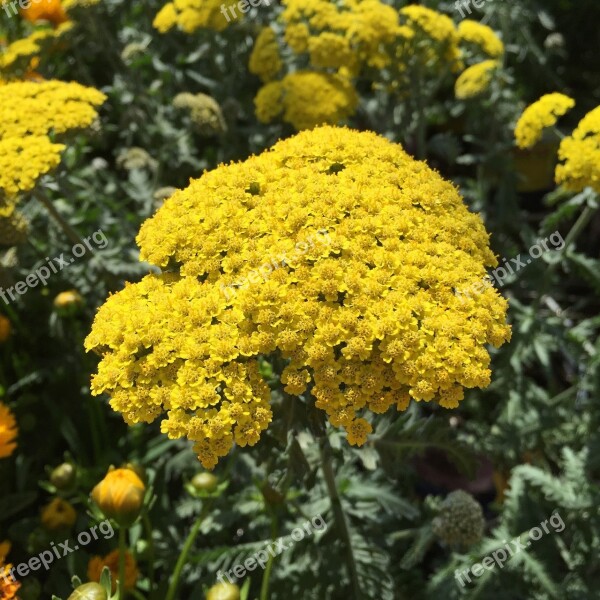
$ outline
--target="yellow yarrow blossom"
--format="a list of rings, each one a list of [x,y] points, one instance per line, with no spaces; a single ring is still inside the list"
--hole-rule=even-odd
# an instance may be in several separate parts
[[[64,149],[65,145],[52,143],[47,136],[26,136],[22,138],[14,137],[0,140],[0,190],[8,196],[15,196],[20,192],[31,191],[35,186],[38,179],[58,166],[61,159],[61,153]]]
[[[498,60],[487,60],[471,66],[464,71],[458,78],[455,84],[455,95],[457,99],[468,99],[481,94],[488,89],[491,79],[493,71],[500,66]]]
[[[283,64],[280,55],[279,48],[275,31],[271,27],[267,26],[262,29],[255,42],[249,61],[249,68],[250,72],[260,77],[263,82],[268,82],[275,78],[282,68]]]
[[[220,32],[227,28],[231,24],[240,19],[242,14],[238,8],[238,2],[234,0],[174,0],[165,5],[154,18],[153,26],[161,33],[165,33],[176,26],[189,35],[199,29],[209,29]]]
[[[526,108],[516,124],[514,132],[515,132],[516,143],[519,148],[531,148],[542,138],[543,130],[556,124],[557,120],[575,106],[575,101],[566,95],[559,93],[551,93],[543,96],[537,101]]]
[[[310,385],[317,408],[325,410],[332,425],[346,428],[350,443],[363,444],[371,428],[365,416],[394,408],[405,410],[411,400],[433,401],[447,408],[457,407],[465,387],[486,387],[490,381],[488,343],[498,346],[511,337],[505,321],[507,302],[491,287],[469,298],[459,298],[454,290],[469,289],[483,278],[487,267],[496,265],[481,218],[468,210],[456,188],[422,162],[414,160],[401,147],[373,133],[326,126],[298,134],[243,162],[219,166],[172,195],[153,218],[144,223],[137,238],[143,260],[168,271],[160,275],[150,275],[109,298],[99,311],[85,347],[103,356],[92,382],[93,394],[109,393],[112,406],[131,424],[162,419],[162,431],[172,438],[192,439],[202,464],[211,470],[234,444],[254,445],[272,420],[269,388],[259,371],[259,358],[276,354],[289,361],[280,376],[288,394],[304,394]]]
[[[20,67],[25,70],[28,69],[30,60],[41,55],[48,47],[51,44],[72,28],[72,23],[66,22],[60,25],[55,29],[49,28],[36,30],[23,39],[16,40],[0,51],[0,69],[4,69]]]
[[[51,131],[58,134],[90,126],[98,116],[95,108],[103,103],[106,97],[100,91],[72,82],[51,80],[40,82],[13,82],[0,87],[0,139],[19,137],[30,135],[46,135]]]
[[[589,186],[600,194],[600,106],[585,115],[571,135],[563,139],[559,148],[559,158],[562,163],[557,166],[555,175],[557,183],[565,186],[569,190],[580,191]]]
[[[351,66],[353,70],[361,63],[376,68],[382,68],[390,63],[391,59],[386,50],[387,46],[394,42],[398,34],[398,15],[394,9],[379,0],[348,0],[338,5],[328,0],[284,0],[285,9],[281,17],[286,26],[285,39],[295,53],[305,52],[311,48],[311,61],[316,66],[340,66],[340,56],[347,56],[346,66]],[[336,65],[329,65],[324,62],[328,51],[337,57],[334,61]]]
[[[483,52],[492,58],[499,58],[504,52],[504,44],[492,29],[488,26],[469,19],[465,19],[458,24],[458,34],[460,42],[467,42],[475,45],[480,48]]]
[[[291,124],[297,130],[308,129],[323,124],[337,124],[353,115],[358,105],[358,97],[354,88],[347,78],[337,75],[306,71],[299,71],[285,76],[281,82],[271,82],[259,91],[255,99],[256,113],[260,121],[269,122],[282,113],[284,121]]]
[[[18,430],[15,417],[8,407],[4,404],[0,402],[0,458],[6,458],[12,455],[17,446],[15,439],[17,438]],[[4,319],[6,318],[0,315],[0,319]],[[0,327],[2,327],[2,323],[0,321]]]

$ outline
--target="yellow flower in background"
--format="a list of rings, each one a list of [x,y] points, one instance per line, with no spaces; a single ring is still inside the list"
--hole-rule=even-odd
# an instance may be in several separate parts
[[[140,514],[143,505],[145,493],[145,485],[139,477],[133,470],[126,468],[110,470],[103,480],[94,487],[91,496],[106,517],[113,519],[121,526],[130,526]]]
[[[7,196],[15,196],[20,192],[30,191],[34,188],[39,178],[53,170],[60,164],[62,151],[66,148],[63,144],[53,144],[47,136],[10,137],[0,140],[0,188]]]
[[[555,177],[558,184],[564,185],[566,189],[578,192],[589,186],[600,194],[600,105],[585,115],[571,135],[562,140],[559,149],[559,159],[562,163],[556,167]]]
[[[455,97],[462,100],[471,98],[480,95],[488,89],[490,84],[492,75],[495,70],[501,65],[497,60],[488,60],[473,65],[465,70],[458,78],[455,84]]]
[[[242,17],[242,13],[238,8],[238,0],[174,0],[165,5],[154,18],[153,26],[161,33],[165,33],[176,26],[186,33],[190,34],[201,28],[214,30],[218,32],[222,31]]]
[[[42,509],[41,516],[41,521],[44,528],[50,531],[65,529],[72,527],[75,523],[77,518],[77,513],[73,506],[68,502],[56,496],[48,505]]]
[[[386,46],[394,42],[398,33],[398,14],[393,8],[377,0],[351,0],[339,4],[324,0],[284,0],[285,9],[281,17],[285,25],[285,39],[295,53],[305,52],[311,48],[311,60],[315,66],[325,66],[328,49],[332,56],[331,61],[339,63],[341,54],[347,57],[347,66],[352,65],[353,70],[362,64],[377,68],[382,68],[391,62]]]
[[[278,43],[275,32],[271,27],[267,26],[262,29],[255,42],[249,61],[249,68],[250,72],[260,77],[263,82],[267,82],[275,78],[282,68],[283,64],[280,56]]]
[[[349,40],[345,37],[335,33],[329,32],[324,32],[319,35],[311,37],[308,41],[308,48],[311,64],[316,67],[325,68],[339,68],[345,66],[353,71],[353,64],[355,60],[355,55],[351,48]]]
[[[11,331],[11,324],[9,319],[3,315],[0,314],[0,343],[4,342],[10,337]]]
[[[11,575],[12,564],[5,564],[6,558],[10,551],[11,547],[11,543],[7,541],[0,544],[0,600],[18,600],[17,593],[21,586],[19,582],[14,579],[14,575]]]
[[[541,140],[544,129],[555,125],[559,117],[564,115],[575,106],[575,101],[566,95],[559,93],[551,93],[543,96],[537,101],[526,108],[516,124],[514,132],[517,146],[523,149],[530,148]]]
[[[97,556],[92,557],[89,562],[87,574],[90,581],[95,582],[99,582],[102,571],[105,566],[109,568],[111,575],[112,588],[113,594],[116,590],[116,585],[119,578],[119,551],[115,550],[103,557]],[[127,590],[133,590],[139,577],[139,573],[136,560],[128,550],[125,554],[125,575],[124,588]]]
[[[16,68],[20,66],[23,72],[28,70],[30,60],[38,57],[58,39],[73,27],[71,22],[64,22],[55,29],[49,28],[36,30],[24,38],[13,42],[0,51],[0,69]]]
[[[6,458],[12,455],[17,446],[16,439],[18,432],[16,420],[13,414],[7,406],[0,402],[0,458]],[[1,335],[2,321],[3,317],[0,316],[0,333]],[[9,326],[8,332],[10,332],[10,323]]]
[[[55,298],[53,302],[55,308],[60,309],[68,308],[77,305],[81,304],[83,300],[80,294],[75,290],[71,290],[59,293]]]
[[[469,19],[463,19],[458,26],[458,34],[460,42],[465,42],[473,44],[480,48],[486,54],[492,58],[498,58],[504,54],[504,44],[494,31],[488,26]]]
[[[54,80],[39,82],[13,82],[0,87],[0,139],[13,138],[22,138],[29,135],[43,136],[52,131],[55,135],[89,127],[98,116],[96,109],[105,101],[106,96],[95,88],[86,87],[74,82],[65,82]]]
[[[97,90],[77,84],[52,80],[43,82],[21,81],[8,83],[0,87],[0,188],[8,198],[15,197],[18,193],[32,190],[40,177],[48,173],[59,165],[64,145],[52,141],[47,136],[51,133],[55,136],[90,126],[98,116],[96,107],[104,102],[106,96]],[[9,216],[13,207],[1,207],[0,215]]]
[[[352,83],[345,77],[309,71],[299,71],[285,76],[280,82],[271,82],[259,91],[255,99],[256,115],[263,122],[269,122],[281,114],[284,121],[291,124],[298,130],[309,129],[322,124],[337,124],[353,115],[358,105],[358,97]]]
[[[103,357],[91,384],[94,395],[109,393],[112,406],[130,424],[162,419],[161,430],[171,438],[190,438],[204,467],[210,469],[236,445],[254,445],[271,422],[270,390],[259,369],[259,357],[279,353],[290,362],[281,375],[288,394],[303,394],[310,385],[317,407],[325,411],[332,425],[346,429],[350,443],[363,444],[371,429],[367,416],[394,408],[405,411],[411,400],[433,402],[447,408],[457,408],[465,388],[486,387],[490,382],[488,343],[499,346],[511,337],[505,318],[507,303],[491,286],[467,299],[457,297],[455,290],[472,287],[484,277],[487,266],[497,265],[482,220],[467,209],[456,188],[424,163],[414,160],[399,146],[375,134],[325,126],[301,133],[244,162],[219,166],[172,195],[138,233],[141,259],[162,268],[179,264],[178,271],[148,276],[109,298],[99,310],[85,346]]]
[[[227,130],[227,125],[221,107],[215,99],[205,94],[200,93],[194,94],[184,92],[177,95],[173,100],[173,105],[175,108],[187,110],[189,113],[191,121],[196,130],[199,134],[207,137],[222,134]]]

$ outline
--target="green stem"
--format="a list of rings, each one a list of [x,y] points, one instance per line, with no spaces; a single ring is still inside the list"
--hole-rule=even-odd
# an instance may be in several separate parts
[[[334,516],[335,522],[340,533],[342,543],[346,550],[347,564],[352,587],[354,600],[361,600],[363,597],[358,579],[356,563],[354,557],[349,529],[337,487],[331,459],[332,449],[326,434],[319,439],[319,448],[323,473]]]
[[[124,600],[125,596],[125,566],[126,546],[126,542],[127,528],[123,527],[119,527],[119,568],[118,591],[118,600]]]
[[[79,244],[84,245],[81,237],[60,214],[56,209],[52,202],[44,195],[42,193],[38,193],[33,196],[45,207],[67,236],[73,244]]]
[[[206,502],[202,510],[200,515],[194,524],[186,540],[179,557],[173,574],[165,600],[175,600],[176,594],[183,569],[186,563],[187,557],[200,530],[201,526],[209,511],[210,503]]]
[[[268,562],[262,579],[260,596],[260,600],[269,600],[269,586],[271,573],[274,562],[274,557],[270,552],[269,555]],[[271,539],[274,540],[278,537],[278,525],[276,517],[274,514],[271,514]]]

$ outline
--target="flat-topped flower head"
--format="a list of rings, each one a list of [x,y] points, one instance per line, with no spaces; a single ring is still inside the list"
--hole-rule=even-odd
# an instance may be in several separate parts
[[[571,135],[563,139],[559,148],[559,158],[562,163],[557,166],[555,175],[557,183],[564,185],[569,190],[578,192],[589,186],[600,194],[600,105],[585,115]]]
[[[461,73],[455,84],[455,95],[457,99],[466,100],[478,96],[488,90],[491,82],[493,73],[501,64],[496,60],[487,60],[482,62],[474,64]]]
[[[515,126],[515,133],[516,143],[519,148],[525,149],[530,148],[540,141],[542,137],[544,129],[554,126],[560,117],[564,115],[575,106],[575,101],[566,95],[559,93],[551,93],[543,96],[537,101],[526,108]]]
[[[346,428],[350,444],[363,444],[371,431],[369,414],[405,409],[411,401],[432,401],[450,409],[459,405],[464,388],[485,387],[490,381],[488,343],[498,346],[511,336],[505,321],[506,301],[491,287],[465,301],[454,291],[477,283],[496,262],[480,217],[468,211],[455,187],[423,163],[412,159],[400,146],[374,134],[327,126],[303,132],[244,162],[220,166],[173,194],[139,232],[140,258],[163,269],[162,275],[151,275],[110,297],[99,311],[85,347],[103,355],[92,384],[93,394],[109,393],[114,410],[120,411],[128,423],[162,421],[162,430],[171,437],[192,439],[202,464],[209,469],[236,444],[254,445],[271,422],[270,390],[259,369],[259,359],[277,354],[287,362],[280,377],[287,393],[298,396],[309,392],[333,425]]]

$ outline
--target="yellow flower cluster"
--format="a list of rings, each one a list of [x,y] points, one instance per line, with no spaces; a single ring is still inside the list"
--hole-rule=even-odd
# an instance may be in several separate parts
[[[481,94],[487,90],[490,84],[493,72],[501,65],[498,61],[490,59],[473,65],[463,71],[456,81],[455,86],[455,97],[462,100],[472,98]]]
[[[570,137],[563,138],[559,150],[559,159],[564,162],[556,167],[556,182],[573,191],[580,191],[589,186],[600,194],[600,105],[584,116]]]
[[[242,14],[236,10],[238,4],[237,0],[174,0],[164,5],[155,18],[153,25],[160,33],[164,33],[176,27],[189,34],[193,33],[200,28],[208,29],[220,32],[239,19]],[[228,10],[230,7],[234,12],[233,17]]]
[[[48,49],[51,44],[72,28],[72,23],[68,22],[62,24],[55,29],[49,28],[36,30],[25,38],[14,41],[0,52],[0,70],[9,69],[21,69],[23,72],[28,70],[32,59],[39,56]]]
[[[250,72],[260,77],[263,82],[267,82],[273,80],[281,70],[283,66],[279,51],[279,48],[275,31],[269,26],[262,29],[255,42],[249,61],[249,68]]]
[[[537,101],[527,107],[519,119],[514,130],[517,146],[523,149],[530,148],[536,144],[542,137],[544,129],[555,125],[559,117],[562,116],[575,106],[575,101],[566,95],[559,93],[551,93],[543,96]]]
[[[18,600],[17,593],[21,586],[21,585],[10,572],[15,570],[10,563],[6,564],[6,558],[12,548],[10,542],[0,543],[0,600]]]
[[[504,45],[502,41],[490,27],[473,20],[466,19],[461,21],[458,27],[458,34],[460,42],[464,42],[473,44],[491,58],[498,58],[504,54]]]
[[[112,405],[130,424],[164,418],[161,430],[172,438],[192,439],[202,464],[209,469],[236,444],[254,445],[271,420],[270,391],[259,371],[259,357],[281,356],[287,363],[280,377],[289,395],[310,392],[333,425],[345,427],[350,444],[363,444],[371,429],[366,412],[382,413],[393,407],[404,411],[411,400],[432,401],[450,409],[459,405],[465,387],[486,387],[490,381],[488,343],[498,346],[511,337],[505,321],[506,303],[491,286],[473,298],[459,299],[454,290],[474,285],[496,261],[488,246],[488,236],[480,218],[467,209],[456,189],[422,162],[415,161],[398,146],[375,134],[325,126],[286,139],[260,155],[210,171],[170,197],[156,215],[142,226],[138,239],[142,259],[163,269],[162,275],[150,275],[109,298],[99,311],[85,347],[103,356],[91,386],[94,394],[109,393]],[[280,264],[269,276],[238,288],[235,294],[223,293],[250,273],[276,260]],[[328,231],[330,244],[313,244],[300,253],[294,250],[316,232]]]
[[[311,62],[316,67],[328,67],[353,66],[357,68],[361,64],[381,68],[390,63],[391,59],[385,47],[394,42],[398,34],[398,15],[394,9],[379,0],[347,0],[341,4],[328,0],[284,0],[285,9],[282,15],[286,30],[285,36],[293,50],[299,54],[309,49]],[[326,59],[328,48],[332,56]]]
[[[38,179],[58,165],[64,145],[52,142],[48,134],[59,135],[72,130],[89,126],[97,117],[96,107],[104,101],[105,97],[100,91],[73,83],[68,83],[52,80],[41,82],[22,81],[9,83],[0,87],[0,188],[8,198],[16,196],[19,191],[29,191],[34,187]],[[3,203],[2,214],[7,215],[12,211],[11,205],[7,209]]]
[[[309,71],[299,71],[285,76],[281,81],[271,82],[262,87],[255,98],[256,115],[260,121],[267,123],[282,115],[283,120],[298,130],[309,129],[322,124],[336,124],[354,114],[358,103],[358,97],[352,83],[343,76]]]

